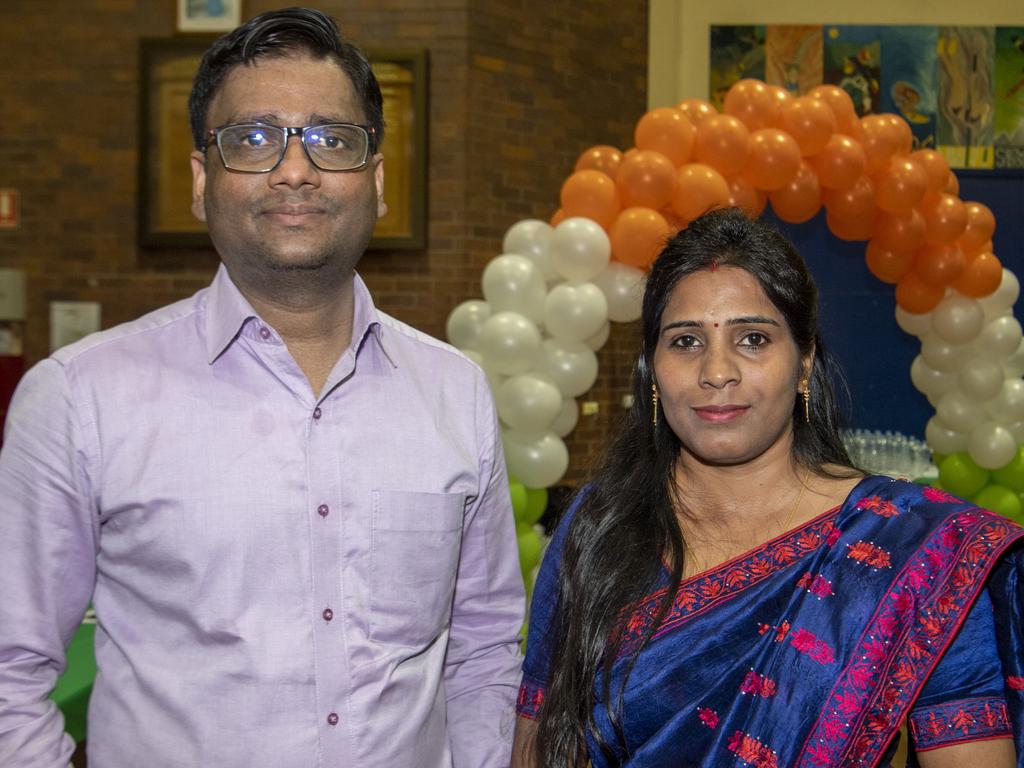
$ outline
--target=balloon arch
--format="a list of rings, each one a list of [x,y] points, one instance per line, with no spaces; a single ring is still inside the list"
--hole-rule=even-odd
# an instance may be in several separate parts
[[[896,319],[901,329],[921,339],[921,350],[910,368],[911,380],[936,410],[924,433],[944,488],[1014,518],[1021,515],[1024,486],[1024,347],[1012,308],[1020,291],[1016,276],[993,255],[994,216],[984,204],[960,200],[958,180],[940,153],[927,149],[913,151],[910,125],[895,113],[857,117],[851,99],[837,86],[822,85],[799,97],[755,79],[736,82],[725,96],[722,113],[700,98],[649,111],[635,124],[635,147],[624,152],[603,144],[584,151],[561,189],[561,207],[548,222],[531,219],[518,222],[505,233],[501,254],[490,261],[482,274],[483,300],[464,301],[452,310],[447,321],[447,338],[483,367],[492,385],[501,422],[524,574],[532,572],[542,546],[533,525],[545,507],[546,488],[560,481],[568,466],[568,452],[562,439],[574,429],[579,411],[575,399],[591,388],[598,374],[596,351],[608,340],[609,322],[629,322],[639,318],[643,277],[667,236],[712,207],[737,206],[757,217],[769,203],[781,221],[808,222],[824,206],[829,230],[843,241],[866,241],[866,267],[881,281],[895,285]]]

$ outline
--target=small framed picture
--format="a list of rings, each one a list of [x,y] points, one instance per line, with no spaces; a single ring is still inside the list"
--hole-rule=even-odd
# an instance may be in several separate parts
[[[177,27],[179,32],[227,32],[238,26],[241,22],[241,8],[242,0],[177,0]]]

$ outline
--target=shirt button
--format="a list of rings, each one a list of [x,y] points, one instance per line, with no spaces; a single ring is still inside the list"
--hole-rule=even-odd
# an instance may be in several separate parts
[[[329,513],[329,507],[325,504],[320,504],[317,509],[318,514],[322,517],[326,517]]]
[[[322,616],[325,621],[330,622],[333,618],[333,611],[329,608],[327,608],[322,612]]]
[[[271,334],[270,330],[264,326],[260,328],[259,333],[262,339],[266,340],[270,338]]]
[[[339,721],[339,717],[337,714],[332,712],[327,717],[327,723],[332,726],[336,726]]]
[[[316,407],[313,412],[313,417],[315,420],[319,420],[321,418],[322,412],[320,408]]]

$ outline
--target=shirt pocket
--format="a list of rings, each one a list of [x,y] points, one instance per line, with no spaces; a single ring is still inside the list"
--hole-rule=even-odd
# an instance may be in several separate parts
[[[401,646],[423,646],[432,641],[449,622],[460,555],[465,494],[457,494],[372,490],[370,636],[373,640]]]

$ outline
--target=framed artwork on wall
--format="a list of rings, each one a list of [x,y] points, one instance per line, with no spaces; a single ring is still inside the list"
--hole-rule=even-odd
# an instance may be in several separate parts
[[[140,102],[138,234],[139,245],[148,248],[211,248],[205,224],[195,219],[191,211],[191,171],[189,157],[193,147],[188,118],[188,98],[200,58],[214,38],[195,36],[140,41]],[[385,139],[380,150],[385,158],[385,198],[388,214],[378,221],[369,249],[423,249],[426,243],[426,68],[426,51],[366,51],[384,94]]]
[[[241,23],[241,6],[242,0],[177,0],[177,29],[181,32],[225,32],[235,28]]]

